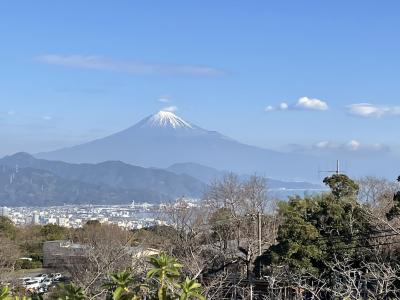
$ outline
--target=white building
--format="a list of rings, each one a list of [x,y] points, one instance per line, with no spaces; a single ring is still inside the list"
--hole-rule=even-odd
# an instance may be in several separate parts
[[[53,217],[49,217],[51,218],[48,218],[47,223],[48,224],[57,224],[57,219]]]
[[[25,225],[36,225],[40,224],[40,219],[38,214],[37,213],[33,213],[32,216],[26,216],[25,219]]]
[[[36,225],[40,224],[40,218],[39,214],[35,213],[32,215],[32,224]]]
[[[0,216],[6,217],[10,217],[9,216],[10,211],[9,208],[5,207],[1,207],[0,210]]]
[[[64,227],[68,227],[69,225],[69,220],[67,218],[59,217],[57,220],[57,225]]]

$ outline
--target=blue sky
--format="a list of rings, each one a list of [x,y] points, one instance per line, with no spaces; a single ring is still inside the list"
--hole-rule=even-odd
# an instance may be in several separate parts
[[[334,147],[349,150],[367,149],[371,150],[390,149],[396,153],[400,152],[397,129],[400,123],[400,19],[398,15],[400,1],[319,1],[298,1],[0,1],[0,155],[21,151],[38,152],[76,144],[118,131],[165,107],[176,107],[178,115],[202,127],[218,131],[244,142],[265,147],[288,150],[292,144],[305,149]]]

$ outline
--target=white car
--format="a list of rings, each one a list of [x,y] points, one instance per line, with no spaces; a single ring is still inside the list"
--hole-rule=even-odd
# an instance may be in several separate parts
[[[50,275],[50,278],[54,280],[58,280],[62,278],[62,275],[59,273],[54,273]]]
[[[42,287],[44,286],[40,287],[37,291],[38,293],[42,294],[47,292],[48,291],[47,287]]]
[[[48,275],[46,274],[40,274],[36,276],[31,279],[39,282],[40,282],[44,281],[47,277],[48,279]]]
[[[41,282],[41,286],[44,287],[48,287],[53,283],[51,279],[47,278],[45,279]]]
[[[18,279],[22,282],[23,286],[24,284],[25,286],[26,282],[32,280],[32,278],[30,277],[23,277]]]
[[[35,280],[28,280],[30,281],[26,281],[25,285],[26,289],[31,290],[35,290],[39,289],[41,285],[40,282],[39,282]]]

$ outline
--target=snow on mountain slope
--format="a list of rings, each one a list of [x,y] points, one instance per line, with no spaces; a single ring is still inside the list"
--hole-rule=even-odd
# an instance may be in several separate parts
[[[148,127],[154,128],[171,127],[175,129],[180,128],[193,129],[192,125],[187,122],[173,113],[168,111],[159,111],[159,112],[146,118],[139,123],[138,122],[137,127],[143,128]]]
[[[110,136],[83,144],[46,153],[37,154],[37,157],[74,163],[96,163],[109,160],[119,160],[130,164],[147,167],[165,168],[173,164],[188,161],[220,169],[249,174],[256,172],[263,175],[280,179],[310,179],[314,181],[317,168],[317,163],[311,158],[305,155],[297,154],[288,154],[261,148],[240,143],[215,131],[208,131],[190,123],[170,112],[161,111],[142,120],[131,127]]]

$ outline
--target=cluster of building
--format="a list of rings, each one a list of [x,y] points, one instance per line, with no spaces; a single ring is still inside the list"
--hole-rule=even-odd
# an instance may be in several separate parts
[[[39,225],[54,224],[65,227],[80,228],[90,220],[97,220],[102,223],[108,223],[115,224],[121,227],[132,229],[138,229],[150,226],[163,224],[162,217],[162,207],[159,205],[143,203],[145,204],[119,205],[81,205],[71,206],[71,205],[51,207],[43,207],[39,208],[35,207],[0,207],[0,216],[5,216],[11,219],[15,224],[20,226],[31,225]]]
[[[70,205],[47,207],[0,207],[0,216],[5,216],[11,219],[17,226],[41,225],[54,224],[65,227],[79,228],[91,220],[97,220],[101,223],[106,223],[115,224],[121,227],[129,229],[138,229],[151,226],[166,224],[166,213],[170,207],[190,207],[197,206],[197,200],[180,199],[173,204],[151,204],[147,203],[124,205]]]

